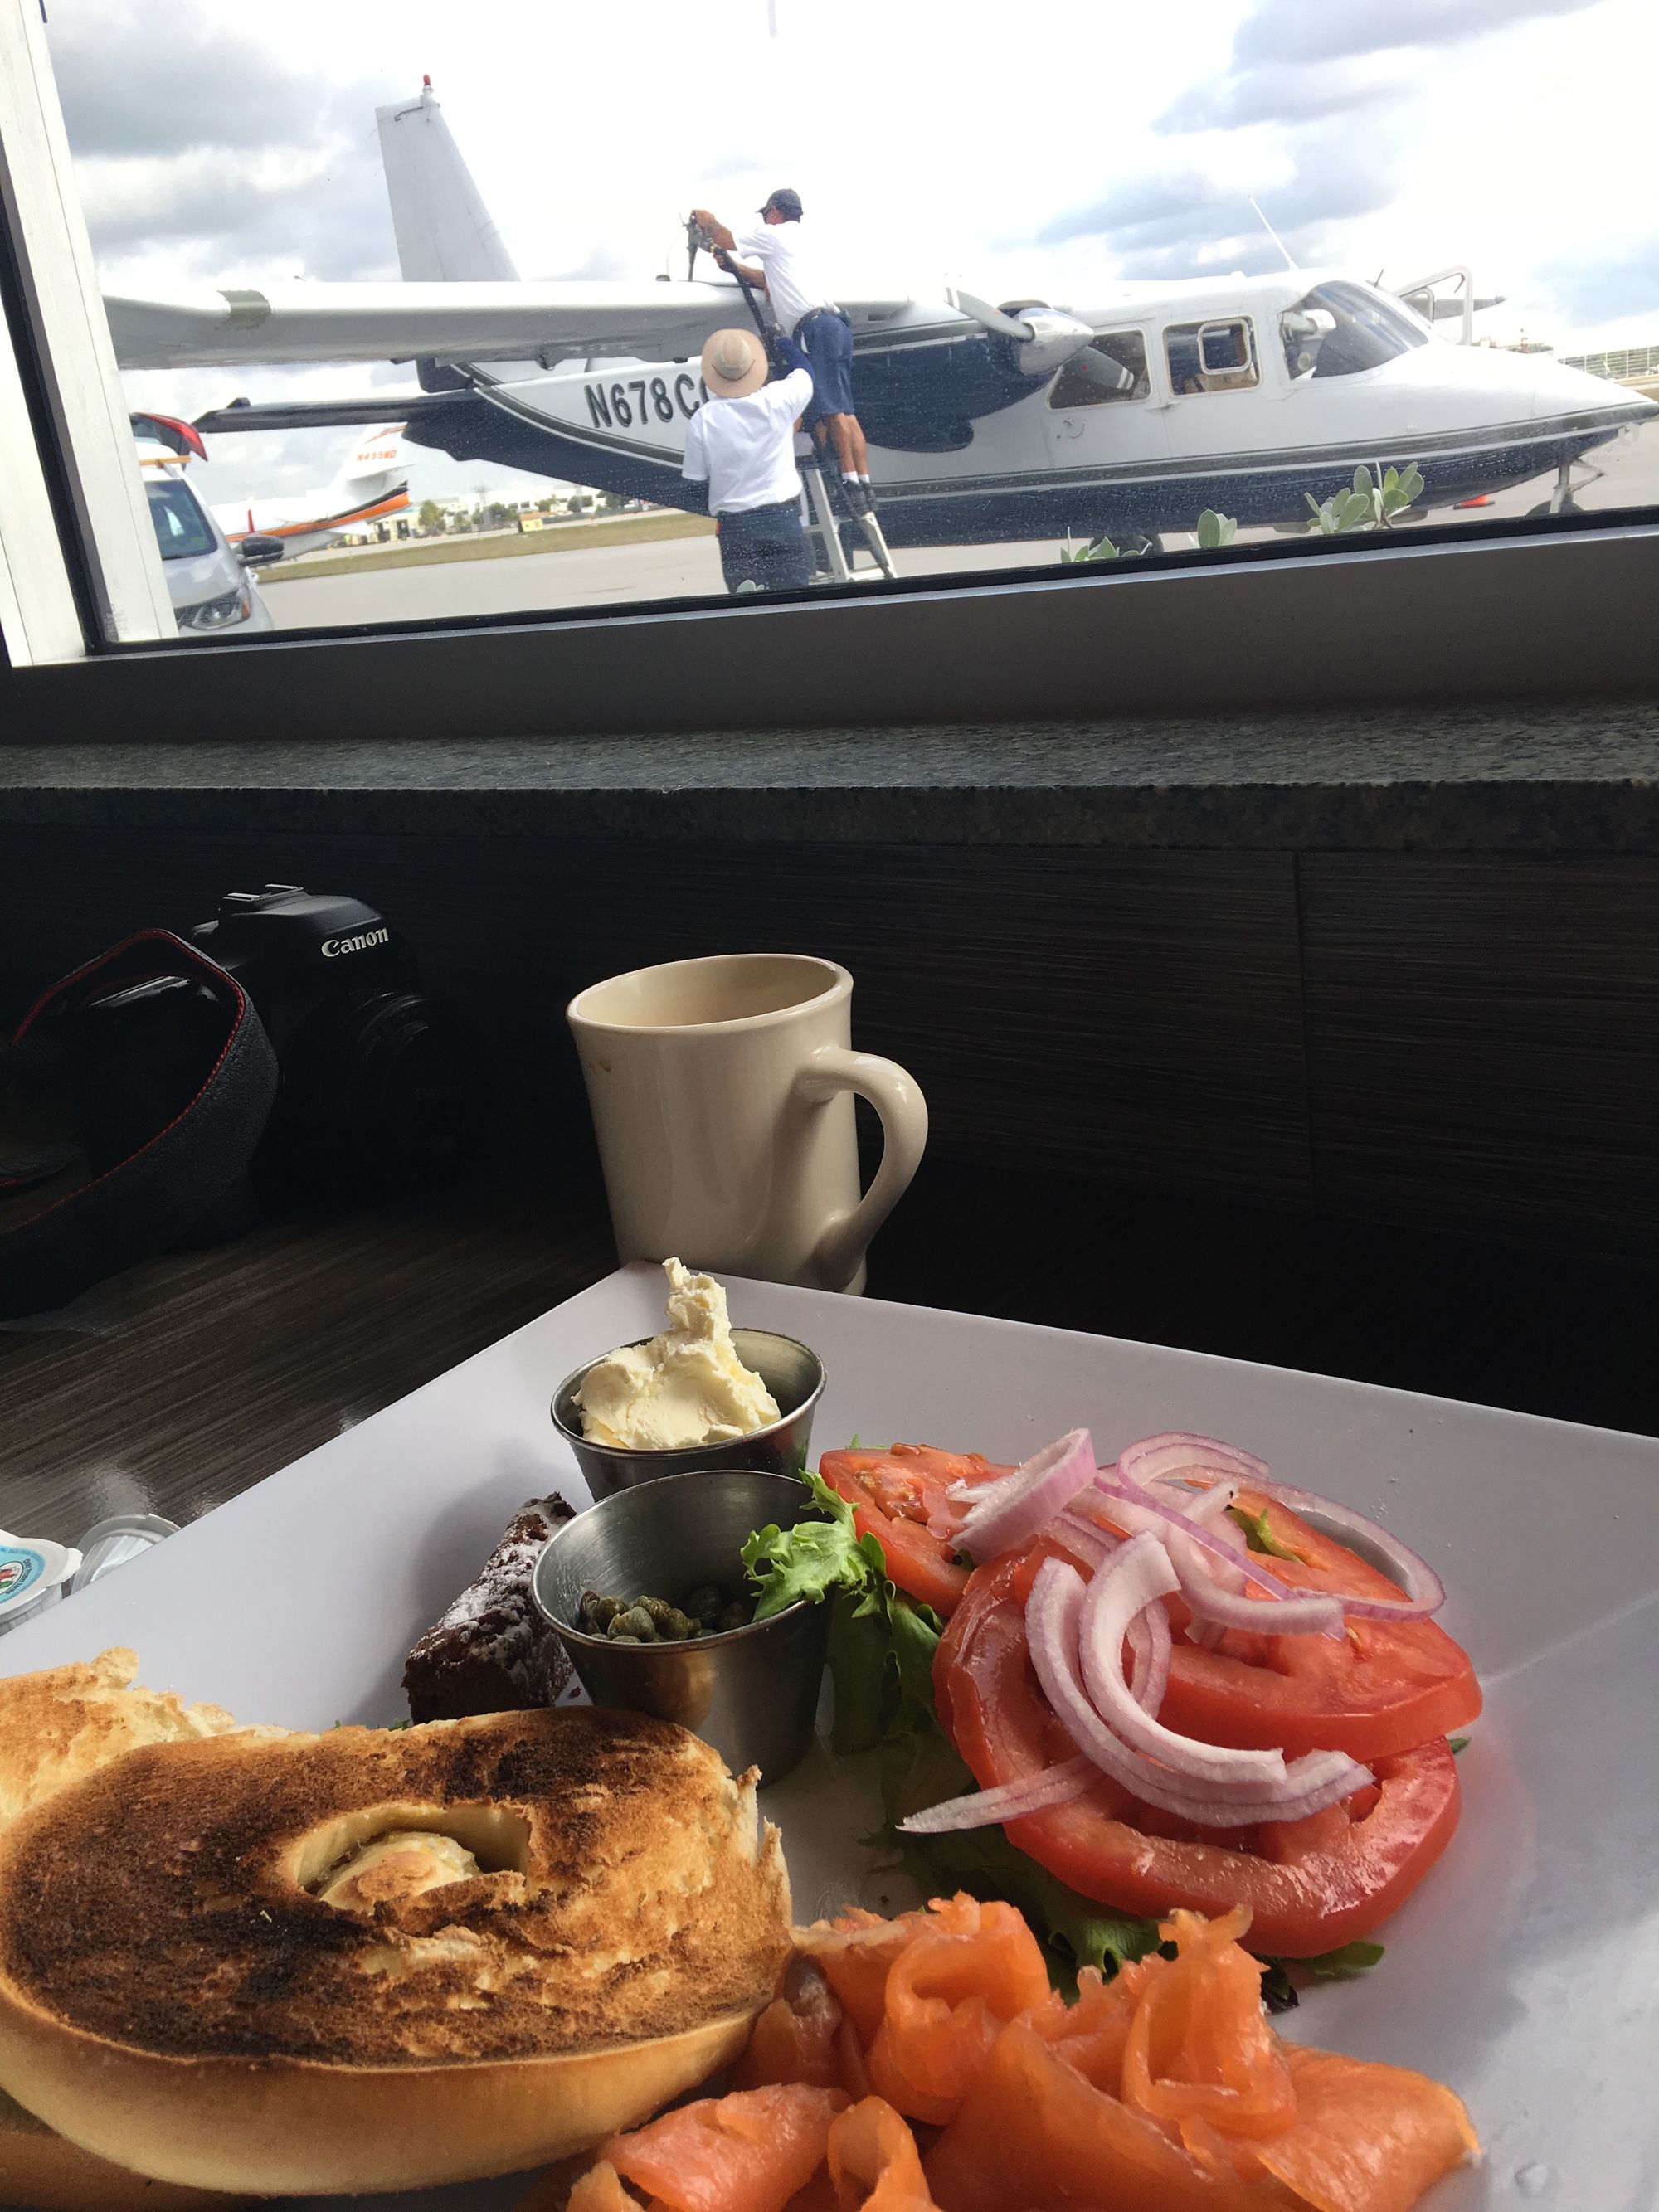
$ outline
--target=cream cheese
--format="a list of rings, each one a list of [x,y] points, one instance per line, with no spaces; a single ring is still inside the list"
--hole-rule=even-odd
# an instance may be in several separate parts
[[[689,1272],[677,1258],[664,1261],[669,1288],[667,1330],[643,1345],[619,1347],[589,1367],[577,1396],[586,1438],[605,1445],[635,1449],[673,1450],[720,1443],[751,1433],[780,1419],[780,1409],[760,1376],[742,1364],[733,1343],[724,1290],[711,1276]]]

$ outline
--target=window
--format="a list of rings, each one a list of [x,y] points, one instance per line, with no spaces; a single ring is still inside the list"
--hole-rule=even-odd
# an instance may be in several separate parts
[[[1315,288],[1280,318],[1287,363],[1291,375],[1311,374],[1316,379],[1345,376],[1376,368],[1428,343],[1432,331],[1398,301],[1391,301],[1372,287],[1333,280]]]
[[[1251,323],[1239,316],[1171,326],[1165,330],[1165,345],[1171,390],[1178,397],[1249,388],[1259,382]]]
[[[1145,338],[1138,330],[1103,333],[1061,368],[1048,394],[1048,406],[1054,410],[1070,410],[1146,398],[1150,391]]]
[[[175,479],[149,482],[146,484],[149,509],[163,561],[211,554],[215,550],[215,538],[194,496],[186,484]]]
[[[734,0],[722,52],[744,101],[700,106],[685,74],[683,10],[636,0],[625,54],[605,14],[502,0],[489,31],[429,2],[295,0],[281,19],[222,0],[174,0],[164,48],[139,0],[0,0],[0,617],[13,657],[49,663],[175,647],[186,506],[153,513],[132,448],[132,415],[198,426],[206,449],[177,467],[216,541],[278,540],[240,571],[271,628],[230,624],[192,664],[318,641],[513,629],[574,655],[622,618],[653,626],[627,665],[723,666],[707,617],[744,618],[747,661],[781,605],[727,595],[737,526],[719,535],[681,461],[705,397],[700,356],[714,330],[816,329],[850,357],[849,387],[805,475],[808,599],[822,640],[833,604],[912,610],[918,639],[950,596],[1025,606],[1131,583],[1143,612],[1175,561],[1213,576],[1322,570],[1352,552],[1403,563],[1436,532],[1471,544],[1541,524],[1659,517],[1659,404],[1641,368],[1659,342],[1640,73],[1617,65],[1644,21],[1640,0],[1412,12],[1405,27],[1357,0],[1328,0],[1312,46],[1288,27],[1296,0],[1245,0],[1125,28],[1107,9],[1071,25],[1067,64],[975,17],[942,43],[935,11],[854,9],[889,103],[915,122],[872,167],[850,152],[832,103],[801,101],[821,34],[805,0]],[[1314,514],[1363,467],[1419,471],[1422,493],[1367,540],[1322,538]],[[815,687],[800,716],[833,718],[827,687],[860,683],[857,647],[782,665],[777,683]],[[752,298],[684,226],[695,207],[739,235]],[[1105,538],[1158,549],[1116,579],[1062,557]],[[877,513],[842,486],[845,424],[861,429]],[[1453,318],[1421,271],[1456,252],[1474,255]],[[793,247],[754,210],[791,184],[805,203]],[[1021,133],[962,129],[962,116],[1041,115],[1044,158]],[[535,695],[591,717],[606,703],[562,674]],[[1213,555],[1192,542],[1206,507],[1237,526]],[[1563,82],[1596,83],[1597,108],[1559,113]],[[541,109],[553,79],[571,88],[553,145]],[[1502,109],[1505,127],[1474,145],[1467,118]],[[760,123],[787,113],[789,172]]]

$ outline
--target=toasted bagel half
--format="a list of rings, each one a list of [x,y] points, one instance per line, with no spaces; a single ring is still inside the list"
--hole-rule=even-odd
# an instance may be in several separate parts
[[[704,2078],[734,2055],[774,1988],[789,1944],[789,1894],[775,1831],[757,1820],[752,1773],[733,1781],[715,1753],[685,1731],[641,1716],[580,1708],[259,1741],[228,1737],[133,1752],[23,1815],[0,1841],[0,2076],[24,2106],[87,2149],[170,2183],[277,2194],[392,2191],[514,2172],[590,2146]]]

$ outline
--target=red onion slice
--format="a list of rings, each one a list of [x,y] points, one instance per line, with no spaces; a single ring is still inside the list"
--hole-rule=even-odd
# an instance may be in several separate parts
[[[1147,1528],[1146,1516],[1187,1537],[1202,1551],[1219,1559],[1224,1567],[1243,1565],[1250,1580],[1273,1597],[1283,1600],[1302,1595],[1260,1565],[1260,1555],[1240,1553],[1239,1539],[1231,1532],[1226,1537],[1142,1489],[1114,1479],[1103,1472],[1096,1474],[1096,1486],[1112,1501],[1109,1510],[1136,1532]]]
[[[1149,1715],[1132,1698],[1121,1667],[1123,1642],[1131,1621],[1179,1588],[1178,1576],[1163,1544],[1149,1533],[1134,1536],[1096,1572],[1085,1596],[1079,1620],[1080,1663],[1084,1683],[1095,1710],[1122,1741],[1181,1776],[1196,1780],[1278,1786],[1284,1782],[1286,1764],[1280,1750],[1249,1750],[1208,1744],[1170,1731]]]
[[[1166,1432],[1143,1438],[1124,1448],[1118,1455],[1118,1469],[1124,1479],[1141,1485],[1189,1468],[1236,1474],[1253,1482],[1266,1478],[1269,1473],[1267,1464],[1246,1450],[1211,1437],[1187,1432]]]
[[[925,1835],[998,1825],[1069,1802],[1085,1794],[1097,1780],[1098,1770],[1086,1757],[1080,1756],[997,1787],[955,1797],[911,1815],[897,1824],[901,1833]]]
[[[1360,1549],[1370,1548],[1378,1555],[1383,1571],[1407,1595],[1399,1601],[1342,1596],[1341,1604],[1349,1617],[1383,1620],[1407,1620],[1426,1617],[1445,1603],[1443,1583],[1431,1565],[1394,1534],[1352,1509],[1320,1494],[1264,1477],[1252,1479],[1252,1486],[1343,1541],[1358,1538]]]
[[[1340,1753],[1312,1753],[1290,1763],[1277,1788],[1201,1782],[1180,1774],[1132,1749],[1117,1736],[1091,1703],[1080,1674],[1078,1654],[1085,1585],[1074,1568],[1052,1559],[1038,1571],[1025,1612],[1028,1649],[1037,1679],[1056,1715],[1088,1759],[1137,1798],[1199,1825],[1219,1827],[1252,1825],[1261,1820],[1296,1821],[1340,1801],[1373,1779],[1368,1770]]]
[[[1159,1711],[1167,1689],[1171,1658],[1172,1640],[1168,1614],[1161,1604],[1146,1608],[1131,1622],[1127,1640],[1133,1662],[1129,1686],[1130,1696],[1147,1712],[1155,1717]]]
[[[1167,1613],[1160,1605],[1146,1608],[1129,1623],[1126,1638],[1133,1662],[1129,1693],[1143,1709],[1156,1717],[1167,1688],[1170,1661],[1171,1637]],[[1064,1510],[1049,1525],[1048,1532],[1097,1571],[1125,1540],[1077,1512]]]
[[[1048,1526],[1049,1533],[1097,1567],[1119,1547],[1123,1539],[1079,1513],[1066,1509],[1055,1516]]]
[[[1242,1485],[1231,1477],[1218,1480],[1202,1491],[1177,1491],[1175,1494],[1180,1503],[1180,1507],[1193,1521],[1212,1530],[1230,1547],[1238,1551],[1244,1548],[1243,1536],[1224,1516],[1237,1500]],[[1159,1478],[1163,1480],[1171,1480],[1175,1478]]]
[[[1274,1635],[1316,1634],[1340,1639],[1345,1633],[1344,1617],[1349,1601],[1338,1595],[1309,1593],[1280,1600],[1255,1600],[1242,1590],[1231,1589],[1177,1537],[1170,1546],[1182,1593],[1189,1612],[1199,1620],[1222,1628]],[[1233,1578],[1243,1580],[1251,1571],[1246,1569]]]
[[[1094,1477],[1094,1447],[1088,1430],[1077,1429],[1045,1448],[1007,1476],[979,1490],[956,1536],[960,1547],[982,1563],[1033,1537]]]

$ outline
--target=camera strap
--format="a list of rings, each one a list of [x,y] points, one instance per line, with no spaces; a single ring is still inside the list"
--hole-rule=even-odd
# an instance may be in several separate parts
[[[146,930],[53,984],[26,1016],[9,1046],[0,1047],[0,1092],[23,1093],[62,1073],[61,1031],[90,1000],[129,981],[171,974],[203,987],[221,1018],[183,1107],[124,1158],[92,1174],[74,1146],[34,1134],[0,1147],[0,1320],[64,1307],[97,1282],[175,1244],[244,1176],[276,1096],[276,1057],[252,1005],[239,983],[200,951],[168,932]]]

